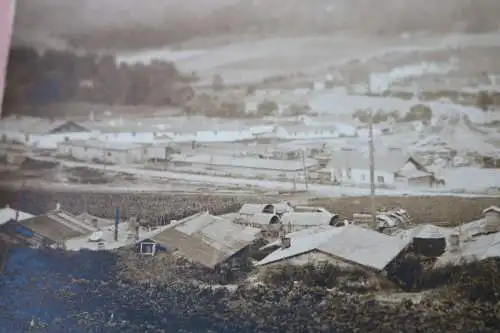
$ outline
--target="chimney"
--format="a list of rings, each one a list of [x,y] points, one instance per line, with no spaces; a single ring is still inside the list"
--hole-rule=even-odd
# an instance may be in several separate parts
[[[55,211],[60,211],[61,210],[61,206],[59,202],[57,202],[56,205]]]
[[[290,238],[286,237],[282,237],[281,242],[281,249],[285,249],[290,248],[291,244],[291,242]]]

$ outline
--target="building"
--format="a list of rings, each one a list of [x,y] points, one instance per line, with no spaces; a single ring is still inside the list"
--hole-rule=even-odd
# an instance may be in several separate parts
[[[436,258],[440,256],[448,249],[449,249],[451,236],[457,233],[453,228],[447,228],[436,226],[429,224],[424,225],[420,225],[414,228],[400,232],[395,236],[408,241],[412,248],[414,253],[420,256],[431,258]]]
[[[315,173],[315,177],[321,181],[333,184],[339,184],[359,186],[369,186],[371,181],[370,174],[370,162],[368,154],[361,152],[352,150],[350,151],[338,151],[330,153],[330,159],[326,166]],[[390,154],[376,154],[374,165],[375,185],[378,187],[391,187],[395,185],[395,172],[400,166],[404,157],[398,153]]]
[[[215,269],[225,264],[232,266],[242,265],[248,258],[248,254],[249,246],[260,237],[261,230],[239,225],[220,217],[210,215],[208,212],[202,212],[175,223],[167,227],[155,236],[151,237],[151,241],[155,243],[177,252],[189,260],[211,269]]]
[[[483,211],[485,221],[484,230],[485,233],[489,233],[500,232],[500,208],[496,206],[491,206],[484,210]]]
[[[410,186],[415,187],[433,187],[438,181],[433,172],[432,172],[414,158],[410,156],[406,161],[402,167],[395,172],[395,179],[398,183],[402,184],[403,183]]]
[[[222,175],[239,175],[247,177],[271,177],[287,179],[302,179],[304,176],[304,169],[311,170],[317,166],[317,161],[312,159],[298,160],[278,160],[248,157],[235,157],[216,155],[202,154],[190,155],[180,154],[178,155],[173,155],[171,161],[172,167],[196,172],[200,171],[218,173]]]
[[[142,145],[136,144],[116,142],[106,142],[95,140],[75,140],[73,141],[66,141],[58,144],[57,155],[60,156],[72,158],[81,161],[85,161],[110,164],[137,164],[146,162],[148,152],[146,147]]]
[[[301,232],[287,235],[290,243],[276,250],[257,263],[258,267],[273,264],[288,264],[301,265],[313,262],[324,261],[343,267],[355,267],[378,272],[385,270],[388,265],[393,262],[408,245],[406,241],[390,236],[385,235],[372,230],[352,225],[340,227],[318,227],[314,233],[309,233],[306,229]]]
[[[71,238],[80,237],[84,235],[89,235],[97,231],[97,229],[81,221],[70,213],[58,209],[44,214],[21,220],[8,222],[2,228],[1,232],[23,243],[26,243],[34,247],[65,247],[65,242]]]
[[[0,133],[2,136],[2,141],[7,141],[12,140],[39,149],[56,149],[58,143],[70,140],[87,140],[96,134],[89,129],[73,121],[59,120],[49,120],[40,118],[28,117],[10,117],[2,120],[0,126]]]

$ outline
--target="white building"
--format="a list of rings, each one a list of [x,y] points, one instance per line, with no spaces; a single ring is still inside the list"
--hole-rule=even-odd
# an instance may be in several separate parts
[[[383,271],[406,247],[408,242],[395,237],[385,235],[369,229],[351,225],[340,227],[327,227],[323,226],[302,230],[286,236],[290,241],[289,246],[283,246],[270,254],[256,264],[262,266],[272,264],[285,264],[300,265],[322,261],[326,261],[336,265],[348,267],[358,267],[376,271]]]
[[[312,159],[298,160],[281,160],[265,159],[249,157],[236,157],[204,154],[188,155],[182,154],[172,155],[173,168],[179,168],[183,170],[194,172],[203,172],[210,171],[210,173],[214,173],[222,175],[265,177],[272,177],[301,180],[304,176],[304,169],[310,170],[317,166],[317,161]]]
[[[114,164],[133,164],[144,163],[147,158],[147,148],[141,145],[135,144],[116,142],[106,142],[95,140],[74,140],[60,143],[57,148],[57,154],[60,156],[64,156],[73,158],[77,160],[95,162]]]
[[[70,140],[86,140],[96,135],[92,130],[72,121],[52,120],[30,117],[20,117],[18,118],[13,117],[2,120],[0,124],[0,132],[3,141],[13,140],[35,148],[44,149],[56,149],[58,143]]]
[[[370,163],[368,154],[361,153],[357,151],[340,151],[331,153],[331,158],[326,167],[318,171],[318,177],[332,183],[337,183],[366,186],[370,185]],[[374,166],[375,170],[374,174],[376,187],[395,186],[395,172],[403,165],[404,157],[402,154],[392,153],[388,155],[384,154],[376,154]]]

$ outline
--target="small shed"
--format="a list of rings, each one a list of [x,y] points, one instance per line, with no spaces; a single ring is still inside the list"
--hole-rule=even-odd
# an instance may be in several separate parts
[[[493,206],[486,208],[483,212],[485,219],[484,229],[484,233],[489,233],[500,232],[500,208],[496,206]]]
[[[446,250],[447,246],[447,241],[448,235],[441,231],[439,227],[431,225],[426,225],[419,227],[413,237],[412,243],[415,254],[430,258],[436,258],[443,254]]]

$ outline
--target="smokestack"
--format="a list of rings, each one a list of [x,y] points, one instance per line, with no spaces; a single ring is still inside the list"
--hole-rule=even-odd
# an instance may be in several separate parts
[[[118,241],[118,229],[120,217],[120,210],[118,206],[116,209],[115,223],[114,238],[115,241]]]

